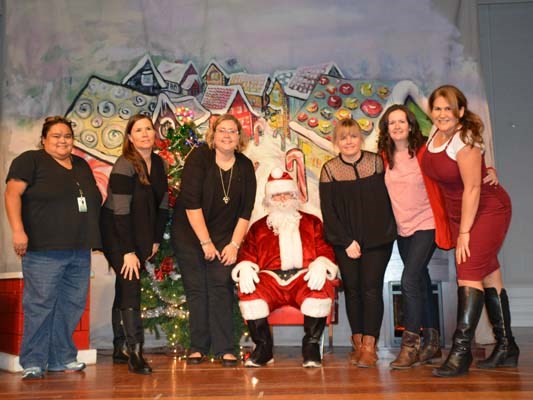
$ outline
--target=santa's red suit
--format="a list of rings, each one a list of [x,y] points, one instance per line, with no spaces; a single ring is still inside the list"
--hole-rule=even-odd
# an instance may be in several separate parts
[[[255,222],[251,227],[240,249],[236,267],[234,269],[234,278],[237,282],[239,271],[250,266],[257,272],[259,280],[256,284],[253,292],[246,294],[239,290],[240,308],[245,320],[254,320],[267,317],[271,311],[284,305],[291,305],[299,308],[304,315],[316,318],[326,317],[329,313],[334,295],[334,290],[331,280],[335,279],[338,268],[334,262],[334,254],[332,248],[324,240],[322,223],[318,217],[299,211],[300,216],[298,228],[293,230],[281,229],[278,236],[268,225],[267,216]],[[323,286],[317,290],[312,290],[306,276],[308,269],[315,267],[324,268],[327,272],[327,278]]]

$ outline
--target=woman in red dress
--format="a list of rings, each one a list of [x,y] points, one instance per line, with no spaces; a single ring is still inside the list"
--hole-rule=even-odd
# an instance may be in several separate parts
[[[471,343],[485,302],[497,343],[491,355],[477,364],[479,368],[517,367],[519,350],[512,336],[508,296],[504,288],[497,256],[509,227],[511,216],[511,201],[505,190],[500,186],[482,182],[482,177],[488,173],[483,158],[482,120],[477,115],[469,110],[466,98],[460,90],[449,84],[436,89],[429,98],[430,112],[434,125],[422,163],[423,172],[437,182],[443,194],[453,240],[456,245],[456,261],[458,285],[458,305],[457,326],[453,338],[453,345],[448,357],[442,366],[433,370],[434,375],[444,377],[461,375],[467,372],[472,361]]]

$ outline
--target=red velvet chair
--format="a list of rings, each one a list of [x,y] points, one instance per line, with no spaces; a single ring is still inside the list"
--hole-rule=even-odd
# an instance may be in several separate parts
[[[298,308],[288,305],[278,308],[269,314],[268,321],[272,331],[272,326],[280,326],[299,325],[303,326],[304,320],[304,316]],[[330,313],[327,318],[326,323],[328,330],[328,351],[333,351],[333,325],[338,323],[338,293],[342,283],[340,279],[336,279],[332,282],[335,288],[335,294]],[[323,353],[324,336],[323,334],[321,350]]]

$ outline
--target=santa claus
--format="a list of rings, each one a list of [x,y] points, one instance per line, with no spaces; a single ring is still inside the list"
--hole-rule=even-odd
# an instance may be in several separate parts
[[[299,308],[304,315],[304,328],[305,334],[302,341],[303,367],[321,367],[320,339],[326,323],[326,318],[330,312],[334,294],[334,288],[331,281],[337,277],[338,269],[334,262],[334,254],[332,248],[324,240],[322,223],[318,217],[299,211],[298,188],[288,173],[276,168],[271,173],[265,188],[265,197],[263,202],[268,214],[252,225],[240,249],[237,263],[232,272],[232,277],[239,285],[240,310],[247,323],[251,337],[255,344],[255,349],[245,363],[246,367],[259,367],[273,362],[273,343],[267,319],[270,312],[284,305],[291,305]]]

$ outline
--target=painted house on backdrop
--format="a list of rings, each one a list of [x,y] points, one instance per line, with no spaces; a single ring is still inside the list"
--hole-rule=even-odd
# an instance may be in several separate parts
[[[174,62],[164,60],[159,63],[157,68],[160,73],[167,84],[166,91],[174,93],[178,95],[187,96],[196,96],[200,93],[201,87],[200,78],[197,70],[192,60],[186,63]]]
[[[167,89],[167,83],[159,71],[155,66],[150,56],[146,53],[122,80],[122,84],[132,89],[148,95],[158,95],[163,90]]]
[[[257,129],[256,124],[261,116],[252,106],[245,95],[241,86],[237,85],[231,86],[209,85],[206,89],[202,98],[201,105],[211,113],[210,123],[219,116],[223,114],[229,113],[233,115],[241,122],[244,132],[250,137],[254,136],[254,141],[258,144]]]
[[[345,118],[352,118],[357,121],[363,133],[363,149],[373,152],[377,152],[378,128],[379,120],[385,109],[393,104],[406,104],[416,115],[424,134],[428,134],[432,124],[424,111],[427,100],[417,86],[411,81],[349,80],[327,75],[321,75],[307,100],[298,111],[296,118],[289,123],[289,128],[298,135],[299,146],[305,154],[306,166],[317,178],[324,162],[336,155],[331,140],[333,130],[338,121]]]
[[[268,100],[267,90],[270,88],[272,80],[268,74],[251,74],[240,72],[239,73],[230,74],[228,85],[240,85],[242,88],[250,104],[258,111],[262,112],[266,111]]]
[[[274,132],[278,131],[284,138],[289,136],[289,103],[282,84],[279,80],[275,79],[268,94],[269,98],[269,102],[266,114],[268,119],[268,123],[270,127]]]
[[[86,84],[71,104],[65,116],[73,122],[74,137],[74,145],[90,155],[106,162],[113,163],[122,151],[122,144],[128,119],[135,114],[142,112],[150,116],[157,106],[157,97],[148,95],[116,83],[104,80],[95,76],[91,76]]]
[[[193,121],[197,128],[199,133],[204,134],[208,127],[208,123],[211,113],[200,104],[194,96],[185,96],[174,98],[169,97],[167,93],[161,93],[158,97],[156,106],[152,116],[152,121],[157,132],[156,139],[156,145],[162,148],[160,141],[166,138],[166,134],[169,128],[175,129],[179,124],[176,114],[176,109],[180,107],[185,107],[193,112]]]
[[[321,75],[327,75],[339,78],[343,78],[343,75],[339,67],[333,62],[328,62],[314,65],[301,67],[297,68],[294,74],[288,83],[284,88],[285,92],[289,97],[289,106],[292,113],[296,112],[308,98]],[[294,114],[290,116],[294,119]]]
[[[201,79],[204,90],[207,86],[212,85],[219,85],[223,86],[228,84],[231,74],[242,72],[246,72],[245,70],[238,62],[235,58],[230,58],[223,60],[212,60],[208,63],[201,76]]]

